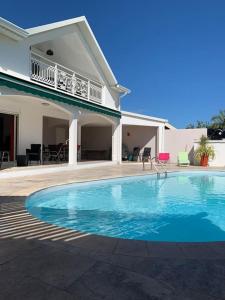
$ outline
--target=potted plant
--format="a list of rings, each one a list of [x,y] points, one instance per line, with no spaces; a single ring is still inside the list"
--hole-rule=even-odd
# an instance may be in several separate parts
[[[208,160],[210,159],[214,159],[215,155],[215,152],[213,147],[209,145],[208,144],[208,139],[206,136],[202,135],[200,139],[199,145],[195,152],[195,157],[200,160],[200,166],[208,166]]]

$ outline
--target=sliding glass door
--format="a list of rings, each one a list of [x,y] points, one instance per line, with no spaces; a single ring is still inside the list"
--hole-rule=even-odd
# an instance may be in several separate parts
[[[13,115],[0,113],[0,152],[3,153],[4,151],[4,160],[8,160],[13,161],[15,158],[15,116]]]

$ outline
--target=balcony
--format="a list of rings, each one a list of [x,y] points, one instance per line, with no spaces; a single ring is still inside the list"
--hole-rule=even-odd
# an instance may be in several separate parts
[[[43,57],[38,54],[31,52],[31,79],[33,80],[52,87],[59,91],[62,91],[72,95],[86,100],[93,101],[98,103],[102,103],[103,93],[102,91],[103,87],[100,83],[90,80],[82,75],[61,65]]]

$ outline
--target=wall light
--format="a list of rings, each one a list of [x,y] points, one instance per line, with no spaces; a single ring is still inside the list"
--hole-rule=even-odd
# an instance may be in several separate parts
[[[49,49],[46,51],[47,56],[48,55],[51,56],[55,55],[54,54],[53,50]]]

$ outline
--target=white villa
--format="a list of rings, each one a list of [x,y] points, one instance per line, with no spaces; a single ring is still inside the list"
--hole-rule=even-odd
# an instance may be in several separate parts
[[[122,152],[122,144],[126,144],[130,151],[136,146],[151,147],[153,156],[157,153],[164,150],[164,137],[167,120],[121,111],[121,103],[122,97],[130,93],[129,89],[119,84],[110,67],[85,17],[80,17],[29,29],[23,29],[11,23],[4,19],[0,18],[0,151],[4,153],[6,161],[16,161],[17,157],[25,155],[33,143],[41,145],[41,162],[45,160],[46,150],[51,145],[67,144],[68,154],[67,160],[70,165],[76,165],[81,161],[94,161],[103,160],[121,164]]]

